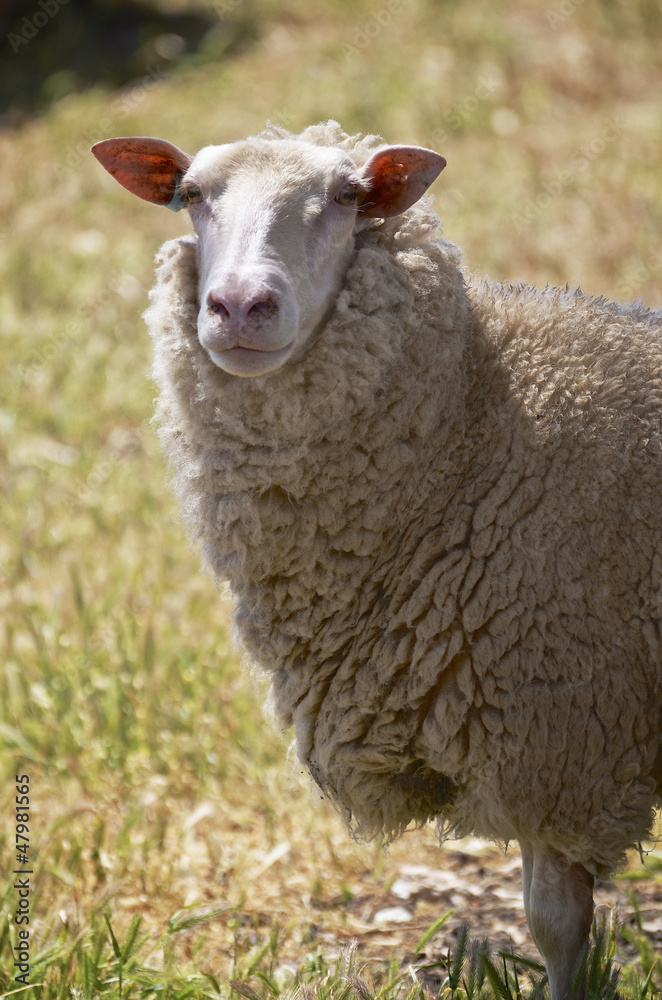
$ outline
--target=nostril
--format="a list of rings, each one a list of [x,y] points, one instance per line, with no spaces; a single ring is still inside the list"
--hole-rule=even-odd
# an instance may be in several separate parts
[[[227,318],[230,316],[230,312],[222,299],[213,292],[210,292],[207,297],[207,304],[209,311],[223,318]]]
[[[247,316],[257,318],[266,319],[272,316],[277,310],[278,306],[276,300],[270,296],[263,300],[253,303],[248,310]]]
[[[236,294],[225,288],[212,288],[207,295],[206,302],[209,312],[215,315],[221,321],[227,321],[236,326],[243,326],[249,318],[253,323],[262,324],[278,311],[278,301],[275,295],[262,291],[255,294],[242,295]]]

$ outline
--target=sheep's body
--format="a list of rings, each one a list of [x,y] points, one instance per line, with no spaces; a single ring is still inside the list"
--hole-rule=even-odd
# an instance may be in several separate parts
[[[105,167],[132,193],[160,205],[188,205],[197,235],[165,244],[148,322],[154,341],[161,435],[173,466],[182,511],[217,578],[228,580],[237,600],[235,624],[251,656],[271,674],[275,705],[282,724],[294,726],[299,756],[358,836],[396,837],[409,825],[438,817],[442,834],[472,832],[500,840],[518,839],[522,848],[524,900],[530,929],[546,960],[553,1000],[582,995],[574,980],[592,925],[592,877],[617,868],[625,849],[648,836],[662,776],[662,315],[565,291],[464,281],[457,248],[433,237],[439,221],[426,205],[411,208],[446,163],[434,151],[351,139],[332,122],[294,137],[277,129],[244,143],[205,148],[193,158],[164,140],[140,137],[103,140],[93,150]]]
[[[236,625],[249,653],[272,674],[276,708],[283,725],[295,725],[299,756],[359,835],[399,835],[408,824],[440,816],[444,828],[496,838],[543,841],[593,873],[613,871],[626,848],[649,834],[655,783],[651,775],[661,742],[662,498],[662,317],[566,292],[463,282],[457,250],[447,242],[415,242],[426,221],[420,209],[399,233],[393,223],[363,235],[334,314],[299,363],[247,382],[218,371],[197,342],[194,240],[167,243],[148,319],[155,343],[161,433],[174,468],[182,510],[218,578],[229,579],[237,600]]]

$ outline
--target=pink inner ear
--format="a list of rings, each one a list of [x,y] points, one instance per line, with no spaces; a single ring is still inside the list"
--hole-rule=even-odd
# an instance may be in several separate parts
[[[364,167],[363,174],[368,189],[360,209],[363,215],[377,217],[389,217],[399,215],[418,201],[446,165],[446,158],[435,152],[422,147],[408,146],[390,146],[376,152]]]
[[[175,193],[179,176],[185,173],[193,158],[165,140],[148,137],[126,137],[103,140],[92,146],[92,151],[101,164],[124,187],[142,199],[160,205],[169,205]]]

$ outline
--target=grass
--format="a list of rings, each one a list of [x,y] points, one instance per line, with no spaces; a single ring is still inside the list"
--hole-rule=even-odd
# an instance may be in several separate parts
[[[16,997],[229,997],[418,998],[433,993],[443,998],[540,996],[541,972],[521,960],[486,958],[449,923],[420,944],[439,914],[423,904],[410,927],[376,933],[369,916],[384,905],[400,864],[410,859],[442,866],[432,831],[423,829],[384,853],[354,844],[286,755],[289,739],[261,714],[262,682],[242,665],[227,636],[229,605],[203,575],[184,538],[149,421],[154,390],[148,376],[150,349],[139,318],[152,280],[152,253],[163,240],[181,232],[185,220],[133,200],[102,172],[86,149],[95,139],[117,134],[158,134],[190,149],[254,132],[270,117],[296,130],[314,119],[337,117],[346,127],[440,148],[450,163],[435,189],[447,236],[464,246],[469,266],[501,278],[581,282],[591,292],[662,302],[662,236],[660,3],[644,0],[542,5],[526,0],[492,4],[403,0],[402,7],[340,0],[246,0],[224,8],[226,17],[251,21],[257,41],[236,57],[208,65],[184,64],[176,74],[149,65],[137,85],[118,94],[95,89],[62,100],[41,117],[0,135],[4,196],[0,205],[0,323],[3,395],[0,405],[0,600],[2,607],[0,695],[0,854],[1,860],[0,987],[6,995],[21,987],[13,968],[18,892],[14,887],[15,775],[30,775],[30,984]],[[659,946],[636,921],[604,930],[589,961],[589,977],[594,996],[611,997],[614,948],[624,963],[618,988],[625,997],[642,998],[662,989]]]

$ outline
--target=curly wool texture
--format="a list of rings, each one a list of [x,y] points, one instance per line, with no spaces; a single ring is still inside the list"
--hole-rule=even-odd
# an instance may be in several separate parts
[[[229,581],[237,603],[235,623],[248,652],[269,672],[279,720],[295,727],[298,755],[359,837],[398,836],[408,825],[439,817],[442,832],[543,841],[599,875],[614,870],[626,848],[650,834],[662,740],[662,444],[662,315],[565,291],[464,281],[457,247],[431,237],[440,224],[427,205],[361,234],[334,313],[298,359],[267,375],[242,380],[217,369],[197,340],[196,237],[173,240],[163,247],[147,320],[154,342],[160,435],[175,472],[174,486],[186,521],[217,578]],[[361,163],[370,153],[372,136],[360,143],[318,126],[301,139],[341,144]]]

